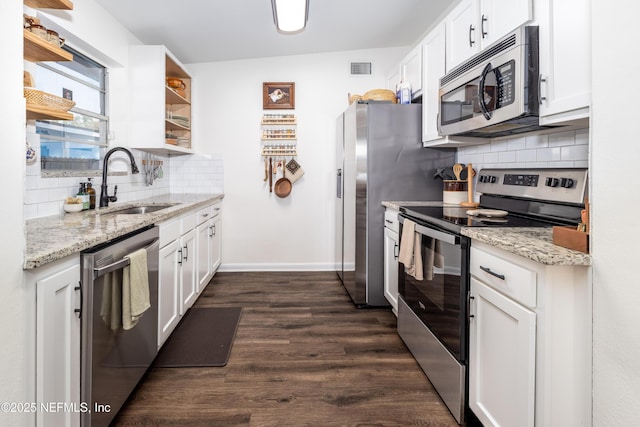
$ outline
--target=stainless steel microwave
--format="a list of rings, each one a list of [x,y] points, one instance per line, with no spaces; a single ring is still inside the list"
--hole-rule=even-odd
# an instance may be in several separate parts
[[[491,138],[532,131],[544,128],[539,125],[539,78],[539,43],[537,26],[523,26],[485,49],[441,78],[440,81],[438,126],[440,135],[450,135]]]

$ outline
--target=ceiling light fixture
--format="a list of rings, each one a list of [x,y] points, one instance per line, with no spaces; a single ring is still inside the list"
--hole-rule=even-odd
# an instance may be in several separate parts
[[[308,6],[309,0],[271,0],[274,20],[276,26],[279,31],[285,33],[293,33],[301,31],[305,28],[308,17]]]

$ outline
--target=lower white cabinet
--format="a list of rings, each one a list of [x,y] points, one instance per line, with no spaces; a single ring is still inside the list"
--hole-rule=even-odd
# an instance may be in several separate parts
[[[183,316],[196,300],[220,264],[221,243],[220,238],[220,204],[218,203],[160,224],[159,296],[158,331],[158,347],[161,347],[173,331]]]
[[[183,315],[197,298],[196,266],[197,254],[195,223],[195,214],[188,214],[168,223],[160,224],[159,278],[158,303],[159,307],[158,318],[158,348],[162,345],[174,330]]]
[[[198,259],[198,286],[197,293],[201,292],[215,273],[220,264],[221,258],[221,232],[220,205],[216,204],[208,208],[203,212],[199,213],[199,218],[203,218],[202,222],[197,225]]]
[[[469,396],[470,407],[485,426],[533,426],[534,417],[535,365],[535,335],[536,317],[535,313],[475,279],[471,278],[472,312],[470,322],[470,350],[469,369],[470,373]]]
[[[394,313],[397,317],[398,303],[398,267],[399,245],[399,236],[398,231],[399,227],[398,218],[398,211],[387,209],[385,213],[384,244],[384,295],[391,305]]]
[[[472,239],[470,259],[471,284],[469,298],[470,324],[469,369],[469,406],[485,427],[494,426],[547,426],[580,427],[591,424],[591,347],[592,299],[590,269],[586,266],[544,265]]]
[[[161,347],[179,322],[180,318],[181,297],[180,296],[180,280],[181,274],[179,261],[181,245],[180,239],[175,239],[165,246],[160,248],[159,255],[159,269],[158,312],[158,347]]]
[[[184,315],[189,308],[193,305],[198,295],[197,288],[198,284],[196,276],[197,271],[196,266],[196,262],[198,257],[196,241],[196,230],[192,229],[181,235],[181,242],[180,257],[179,261],[181,273],[180,287],[181,291],[181,298],[180,315]]]
[[[39,405],[54,402],[62,402],[73,405],[80,405],[80,314],[81,304],[80,281],[80,260],[77,256],[67,265],[58,267],[58,272],[48,266],[44,274],[36,278],[36,402],[38,406],[36,413],[36,422],[38,426],[80,426],[79,411],[41,411]]]

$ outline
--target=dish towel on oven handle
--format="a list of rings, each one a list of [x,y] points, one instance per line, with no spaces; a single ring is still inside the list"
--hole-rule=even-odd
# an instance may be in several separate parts
[[[404,264],[405,272],[417,280],[423,280],[423,268],[421,248],[421,241],[420,234],[415,231],[415,224],[412,220],[405,219],[403,225],[403,229],[401,237],[399,257],[398,259],[400,263]]]
[[[148,274],[147,267],[147,253],[146,249],[142,248],[126,256],[130,261],[130,265],[126,266],[123,271],[122,290],[122,315],[123,329],[126,330],[132,329],[137,323],[142,314],[150,307],[150,300]]]
[[[424,259],[423,263],[424,267],[424,277],[429,281],[433,280],[434,268],[444,268],[444,258],[441,252],[440,241],[436,239],[429,237],[425,236],[424,255]]]

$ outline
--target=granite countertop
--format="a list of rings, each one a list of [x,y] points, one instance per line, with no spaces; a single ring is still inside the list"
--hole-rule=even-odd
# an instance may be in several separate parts
[[[591,266],[591,255],[569,249],[553,244],[552,233],[552,227],[547,227],[463,227],[461,233],[466,236],[545,265],[572,266]]]
[[[207,206],[223,198],[224,194],[188,194],[186,195],[167,195],[149,198],[131,202],[113,204],[109,207],[75,213],[67,213],[34,219],[26,221],[26,248],[23,269],[33,269],[116,238],[149,225],[156,224],[191,210]],[[154,212],[143,214],[118,214],[117,211],[131,207],[147,205],[166,205],[174,206]]]
[[[569,249],[553,244],[552,227],[463,227],[460,234],[507,251],[542,264],[563,266],[591,266],[591,255]],[[391,209],[399,210],[401,206],[443,206],[443,202],[425,201],[383,201],[382,205]]]
[[[399,210],[401,206],[442,206],[444,202],[438,201],[382,201],[382,205],[388,208],[392,209]]]

